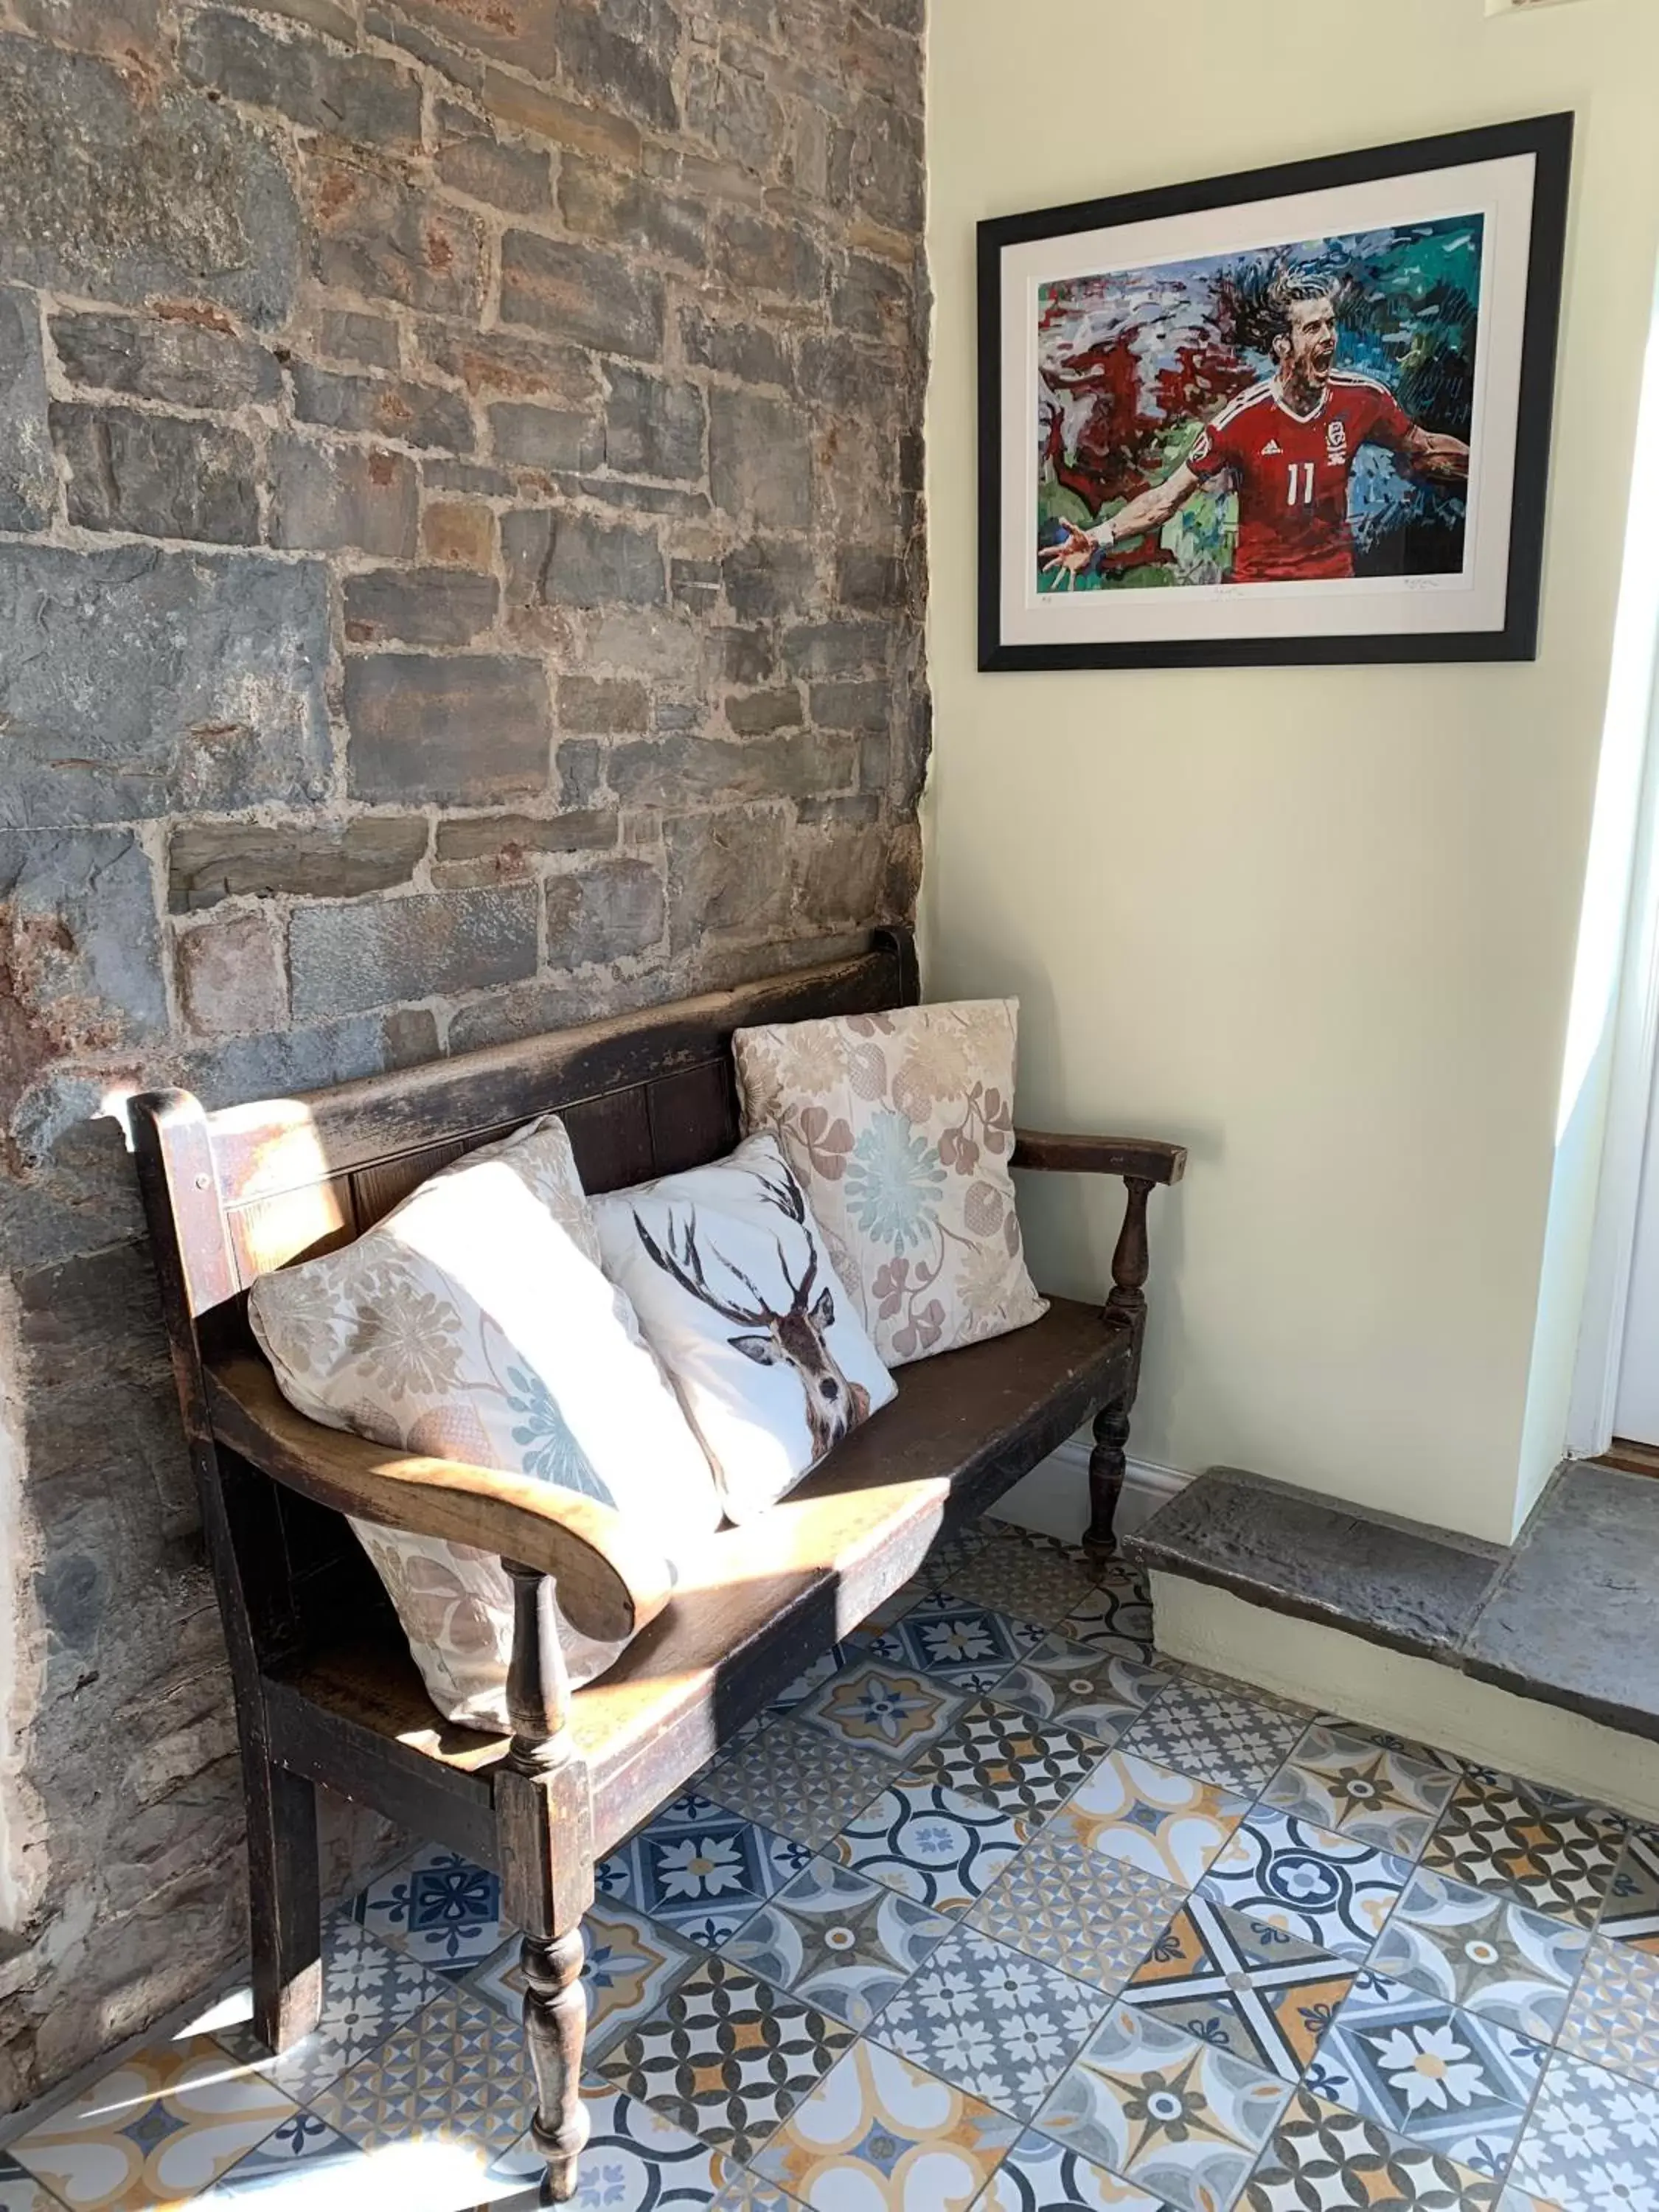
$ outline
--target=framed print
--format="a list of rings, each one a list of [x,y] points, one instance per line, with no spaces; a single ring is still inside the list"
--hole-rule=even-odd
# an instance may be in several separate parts
[[[980,663],[981,670],[1534,658],[1573,118],[1558,115],[985,222],[979,227]]]

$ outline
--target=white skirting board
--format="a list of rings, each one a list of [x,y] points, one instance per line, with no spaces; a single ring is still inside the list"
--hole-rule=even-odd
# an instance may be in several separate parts
[[[1072,1542],[1081,1539],[1089,1518],[1087,1467],[1092,1442],[1086,1430],[1068,1439],[996,1504],[992,1510],[997,1516]],[[1127,1462],[1125,1484],[1115,1522],[1119,1536],[1136,1531],[1164,1502],[1179,1492],[1191,1478],[1188,1474],[1130,1458]]]

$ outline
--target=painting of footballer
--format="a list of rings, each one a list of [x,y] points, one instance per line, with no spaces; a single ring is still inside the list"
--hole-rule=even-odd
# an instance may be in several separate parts
[[[1038,288],[1038,589],[1115,591],[1181,586],[1338,586],[1366,577],[1455,574],[1463,568],[1483,252],[1483,220],[1476,214],[1268,250],[1050,283]]]

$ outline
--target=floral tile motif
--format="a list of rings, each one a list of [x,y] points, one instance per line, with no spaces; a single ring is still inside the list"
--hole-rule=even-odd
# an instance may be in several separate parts
[[[737,2172],[710,2207],[708,2212],[800,2212],[799,2202],[750,2170]]]
[[[747,1924],[726,1948],[726,1957],[857,2029],[866,2027],[939,1942],[952,1934],[956,1923],[829,1859],[817,1858]]]
[[[1659,2085],[1659,1957],[1626,1943],[1598,1937],[1591,1942],[1583,1974],[1559,2037],[1561,2047],[1607,2069]]]
[[[902,1662],[883,1656],[868,1658],[837,1674],[811,1695],[799,1710],[799,1724],[829,1736],[832,1741],[881,1757],[890,1765],[904,1765],[948,1729],[963,1707],[963,1697]],[[878,1639],[874,1650],[896,1641],[891,1633]]]
[[[1146,1584],[1139,1576],[1119,1566],[1112,1566],[1086,1599],[1060,1623],[1056,1632],[1066,1638],[1149,1662],[1154,1659],[1152,1612]]]
[[[1059,1634],[1048,1638],[997,1684],[996,1702],[1021,1709],[1043,1720],[1071,1728],[1110,1747],[1147,1711],[1173,1678],[1168,1671],[1120,1650],[1100,1648]]]
[[[1158,1879],[1189,1890],[1219,1852],[1249,1808],[1245,1800],[1211,1783],[1189,1778],[1148,1759],[1119,1751],[1106,1757],[1066,1809],[1082,1843],[1093,1851],[1124,1860]]]
[[[921,1673],[963,1693],[985,1694],[1018,1662],[1045,1638],[1046,1629],[1042,1624],[1012,1618],[963,1599],[954,1591],[939,1591],[915,1607],[893,1626],[871,1639],[867,1650],[882,1664]]]
[[[1635,1828],[1629,1834],[1598,1925],[1600,1934],[1659,1954],[1659,1832]]]
[[[1079,2153],[1033,2130],[1024,2135],[999,2167],[974,2212],[1164,2212],[1158,2200],[1088,2160]]]
[[[363,1893],[353,1906],[354,1916],[374,1935],[403,1949],[432,1972],[458,1979],[498,1951],[508,1931],[500,1917],[500,1880],[495,1874],[440,1847],[431,1846],[417,1852]]]
[[[965,1913],[1032,1835],[1036,1824],[1032,1816],[1012,1814],[936,1784],[901,1778],[864,1809],[826,1849],[826,1855],[938,1912]]]
[[[1182,1890],[1127,1861],[1089,1848],[1086,1817],[1063,1808],[988,1889],[968,1915],[968,1925],[1114,1996],[1128,1979],[1182,1903]]]
[[[892,1762],[888,1752],[812,1726],[796,1716],[774,1723],[722,1758],[701,1779],[698,1789],[721,1805],[780,1833],[817,1848],[836,1833],[881,1790],[890,1775]]]
[[[972,1522],[959,1525],[953,1532],[935,1540],[915,1580],[932,1591],[945,1586],[963,1564],[995,1539],[996,1530],[988,1517],[982,1516]]]
[[[1356,1726],[1321,1722],[1310,1728],[1265,1794],[1265,1802],[1333,1831],[1405,1856],[1416,1856],[1462,1777],[1462,1765],[1418,1745]]]
[[[271,2135],[231,2167],[209,2191],[192,2201],[198,2212],[238,2205],[248,2198],[287,2196],[297,2209],[302,2198],[305,2212],[354,2212],[362,2204],[368,2171],[364,2152],[311,2112],[301,2110],[285,2121]]]
[[[521,2032],[492,2005],[465,1990],[447,1994],[401,2027],[313,2101],[317,2115],[365,2150],[413,2142],[459,2147],[468,2154],[487,2160],[503,2152],[526,2125],[533,2102],[532,2080]]]
[[[1324,1831],[1279,1811],[1260,1808],[1233,1833],[1203,1878],[1202,1893],[1208,1899],[1342,1957],[1364,1960],[1413,1872],[1409,1862],[1350,1838]]]
[[[951,1583],[952,1590],[963,1597],[1023,1619],[1056,1622],[1089,1601],[1093,1580],[1080,1553],[1038,1534],[1002,1525],[1005,1532],[962,1564]]]
[[[1322,2212],[1324,2208],[1372,2208],[1385,2212],[1492,2212],[1498,2196],[1495,2183],[1428,2147],[1396,2137],[1373,2120],[1339,2108],[1304,2090],[1293,2097],[1240,2199],[1241,2212]]]
[[[1308,1725],[1305,1709],[1185,1669],[1123,1739],[1124,1748],[1135,1756],[1152,1759],[1175,1771],[1249,1794],[1255,1793],[1279,1765]]]
[[[349,1917],[337,1915],[325,1923],[324,1934],[324,2003],[317,2030],[288,2051],[272,2057],[248,2023],[218,2031],[216,2039],[226,2050],[300,2103],[307,2103],[415,2013],[442,1994],[449,1984],[427,1970],[405,1951],[392,1949]]]
[[[1012,1810],[1043,1811],[1059,1805],[1069,1798],[1103,1756],[1101,1745],[1068,1728],[1039,1723],[1026,1713],[981,1699],[962,1714],[950,1731],[915,1761],[913,1771]]]
[[[856,1656],[851,1642],[837,1642],[823,1652],[771,1699],[764,1710],[768,1718],[778,1718],[793,1711]]]
[[[585,1953],[582,1982],[588,2005],[585,2052],[590,2063],[630,2025],[649,2014],[677,1982],[690,1972],[702,1954],[693,1944],[678,1940],[665,1927],[628,1906],[602,1899],[590,1908],[582,1923]],[[469,1990],[491,2002],[514,2023],[520,2021],[525,1990],[520,1939],[514,1937],[497,1957],[470,1978]]]
[[[1346,2109],[1359,2111],[1388,2128],[1483,2173],[1502,2179],[1548,2054],[1547,2046],[1376,1973],[1364,1972],[1310,2072],[1309,2086]]]
[[[681,1796],[595,1869],[595,1883],[599,1899],[623,1903],[664,1923],[683,1940],[711,1950],[718,1948],[773,1894],[805,1866],[812,1854],[805,1844],[768,1830],[693,1792]]]
[[[1510,2185],[1564,2209],[1593,2208],[1595,2212],[1648,2212],[1659,2200],[1659,2090],[1558,2051],[1548,2064],[1510,2171]]]
[[[100,2081],[11,2142],[9,2155],[76,2212],[148,2212],[150,2207],[201,2192],[297,2111],[294,2102],[257,2073],[234,2060],[212,2039],[201,2036],[153,2045],[127,2057]]]
[[[1038,2130],[1184,2212],[1224,2212],[1240,2191],[1290,2093],[1284,2083],[1227,2052],[1195,2041],[1164,2022],[1119,2003],[1112,2010],[1038,2115]]]
[[[728,2205],[749,2207],[750,2199],[726,2194],[726,2187],[738,2178],[730,2160],[646,2105],[595,2077],[582,2083],[581,2094],[589,2121],[589,2138],[579,2160],[577,2186],[572,2203],[579,2212],[714,2212]],[[527,2191],[538,2186],[545,2169],[541,2155],[526,2135],[488,2166],[480,2196],[512,2194],[520,2203],[537,2202]],[[446,2201],[458,2208],[470,2200],[457,2193]],[[773,2212],[757,2198],[752,2212]]]
[[[1174,1917],[1121,1996],[1124,2003],[1297,2084],[1353,1984],[1352,1965],[1259,1923],[1251,1923],[1194,1895]]]
[[[599,2063],[598,2071],[629,2096],[639,2099],[742,2164],[749,2163],[758,2148],[853,2040],[852,2030],[717,1955],[704,1960],[650,2018],[631,2029]]]
[[[1560,2028],[1571,1990],[1583,1964],[1589,1939],[1585,1931],[1569,1923],[1419,1869],[1402,1894],[1368,1963],[1373,1969],[1537,2039],[1553,2040]]]
[[[1078,2052],[1106,2008],[1103,1993],[972,1931],[964,1929],[939,1949],[892,1999],[871,2032],[875,2040],[1001,2110],[1028,2120]]]
[[[756,2173],[784,2187],[790,2197],[815,2212],[851,2212],[852,2208],[883,2208],[883,2212],[939,2212],[975,2202],[1000,2157],[1019,2135],[1018,2124],[890,2051],[862,2040],[836,2063],[753,2162]]]
[[[1424,1852],[1423,1865],[1478,1887],[1505,1892],[1536,1909],[1553,1911],[1587,1927],[1592,1924],[1611,1886],[1626,1840],[1624,1825],[1617,1815],[1486,1770],[1472,1768],[1453,1795]]]

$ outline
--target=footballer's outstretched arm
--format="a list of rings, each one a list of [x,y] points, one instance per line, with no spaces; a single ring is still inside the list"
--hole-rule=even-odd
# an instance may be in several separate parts
[[[1467,479],[1471,450],[1466,442],[1449,434],[1431,433],[1415,424],[1401,450],[1403,457],[1414,472],[1438,479]]]
[[[1153,530],[1161,529],[1200,486],[1200,478],[1185,462],[1161,483],[1149,488],[1113,517],[1085,532],[1068,523],[1061,523],[1067,535],[1060,544],[1039,551],[1039,566],[1050,570],[1063,568],[1071,584],[1087,569],[1099,551]]]

